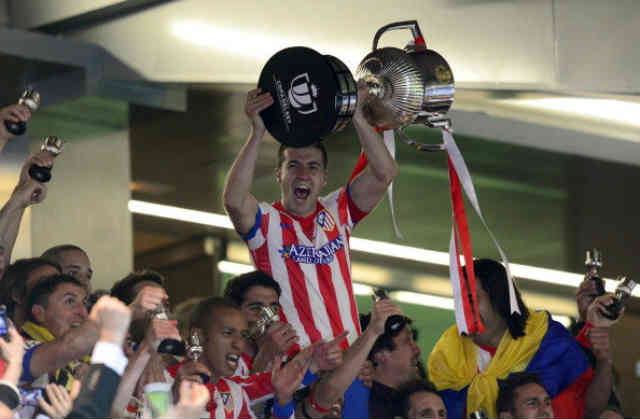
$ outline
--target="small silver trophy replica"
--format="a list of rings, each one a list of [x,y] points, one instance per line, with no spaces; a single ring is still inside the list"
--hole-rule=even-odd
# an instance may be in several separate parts
[[[38,109],[40,105],[40,94],[32,88],[28,87],[23,93],[18,102],[18,104],[26,106],[32,113]],[[4,123],[7,130],[12,134],[17,136],[22,135],[26,132],[27,124],[23,121],[19,121],[17,122],[6,120],[5,119]]]
[[[190,337],[188,346],[186,352],[187,358],[193,361],[198,361],[202,355],[204,350],[201,344],[199,334],[197,330],[193,330]],[[203,373],[197,373],[201,377],[203,384],[209,381],[210,377]]]
[[[43,138],[43,143],[40,149],[41,151],[49,153],[53,158],[60,154],[64,146],[64,142],[59,137],[53,136],[48,136]],[[41,166],[34,164],[29,169],[29,173],[30,177],[39,182],[44,183],[51,181],[51,167]]]
[[[604,282],[600,274],[600,270],[603,266],[602,261],[602,256],[599,250],[594,248],[594,249],[586,251],[585,268],[586,268],[585,279],[593,280],[595,282],[596,290],[598,295],[603,295],[605,292],[604,286]]]
[[[614,301],[607,306],[607,310],[612,314],[609,315],[603,312],[600,313],[605,317],[611,320],[616,320],[619,316],[621,311],[624,306],[626,301],[631,295],[633,290],[637,284],[637,283],[629,278],[623,277],[619,277],[618,279],[620,282],[616,288],[614,295]]]
[[[256,339],[260,336],[275,322],[279,321],[279,316],[277,310],[270,306],[261,306],[261,317],[249,331],[249,335],[252,339]]]

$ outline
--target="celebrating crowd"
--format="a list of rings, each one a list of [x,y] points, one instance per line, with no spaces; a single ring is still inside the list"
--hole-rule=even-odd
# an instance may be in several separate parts
[[[266,130],[259,113],[273,104],[272,96],[257,89],[248,92],[245,108],[251,132],[228,173],[223,198],[226,211],[249,250],[256,270],[229,280],[223,295],[194,298],[172,308],[163,276],[151,270],[137,271],[115,282],[110,291],[92,290],[90,254],[74,244],[60,244],[52,237],[52,247],[39,257],[9,261],[24,209],[46,199],[47,186],[29,177],[29,166],[53,167],[52,155],[40,151],[27,159],[12,195],[0,211],[0,303],[3,307],[0,323],[0,417],[94,418],[99,417],[323,418],[328,417],[365,418],[566,417],[623,417],[615,389],[609,330],[616,321],[606,316],[612,295],[600,295],[592,280],[586,279],[576,292],[580,322],[570,331],[552,319],[548,312],[529,310],[516,290],[519,313],[510,312],[508,275],[502,264],[485,258],[472,262],[477,284],[477,308],[485,330],[472,335],[460,334],[455,325],[445,331],[430,354],[421,353],[411,321],[390,298],[377,298],[370,313],[358,313],[350,275],[351,259],[349,241],[353,229],[380,201],[398,170],[377,131],[364,119],[360,100],[352,121],[363,151],[352,175],[342,188],[322,196],[329,174],[327,153],[320,139],[307,147],[280,146],[275,174],[282,195],[274,203],[258,202],[251,193],[254,171]],[[0,121],[29,121],[31,112],[20,104],[0,109]],[[0,147],[12,137],[0,122]]]

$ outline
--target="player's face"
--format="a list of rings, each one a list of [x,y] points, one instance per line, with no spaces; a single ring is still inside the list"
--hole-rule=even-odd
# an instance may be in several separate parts
[[[322,189],[327,183],[327,171],[324,164],[321,150],[315,147],[305,147],[303,148],[287,148],[284,152],[284,160],[276,173],[281,189],[281,197],[283,206],[294,215],[303,217],[312,214],[316,208],[317,199]]]
[[[247,317],[249,327],[253,327],[262,317],[262,308],[266,306],[274,308],[277,312],[279,309],[279,300],[277,292],[272,288],[256,285],[249,288],[244,295],[244,300],[240,307]]]
[[[418,363],[420,355],[420,349],[413,339],[413,334],[409,326],[405,326],[403,330],[399,332],[397,336],[393,337],[393,341],[395,349],[390,352],[387,360],[391,371],[399,377],[403,383],[415,379],[418,375]]]
[[[245,348],[244,346],[248,332],[248,327],[246,317],[240,310],[228,308],[219,308],[213,312],[210,326],[206,337],[205,348],[205,354],[209,368],[216,377],[232,376],[237,368],[240,357]]]
[[[518,388],[515,392],[515,398],[514,402],[513,417],[520,418],[553,418],[554,416],[551,399],[545,389],[539,385],[534,383],[529,383]]]
[[[447,413],[446,408],[440,396],[431,392],[423,391],[412,394],[409,399],[409,413],[408,417],[413,418],[434,418],[443,419],[447,417]]]

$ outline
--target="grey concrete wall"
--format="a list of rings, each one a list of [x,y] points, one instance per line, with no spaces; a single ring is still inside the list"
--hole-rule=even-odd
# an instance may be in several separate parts
[[[38,255],[51,246],[66,243],[78,245],[88,252],[95,273],[93,283],[93,288],[110,288],[113,282],[121,278],[132,270],[132,231],[131,216],[128,210],[130,170],[129,130],[121,130],[69,143],[57,160],[47,198],[42,204],[33,208],[31,215],[31,242],[33,255]],[[40,139],[31,140],[32,149],[39,147]]]

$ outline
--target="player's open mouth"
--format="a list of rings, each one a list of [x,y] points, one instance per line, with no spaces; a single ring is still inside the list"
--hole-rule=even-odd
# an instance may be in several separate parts
[[[235,370],[237,368],[239,359],[239,355],[237,354],[228,354],[225,358],[227,363],[231,368]]]
[[[294,194],[297,199],[299,199],[303,200],[307,199],[310,193],[310,188],[309,188],[305,186],[299,186],[294,189]]]

